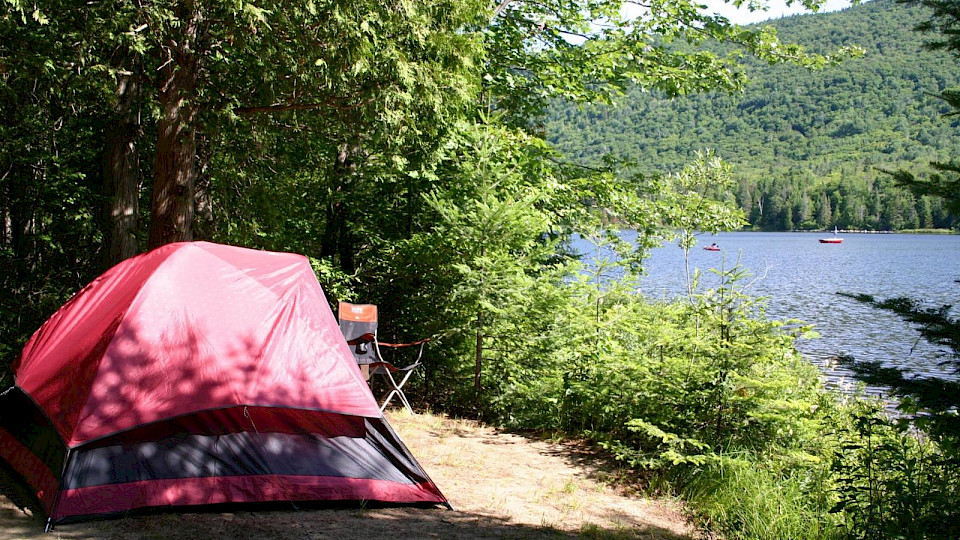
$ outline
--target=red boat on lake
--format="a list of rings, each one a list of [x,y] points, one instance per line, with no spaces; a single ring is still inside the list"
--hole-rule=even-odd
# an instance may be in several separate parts
[[[837,236],[837,228],[835,227],[834,233],[834,237],[820,238],[819,241],[820,243],[831,244],[838,244],[842,243],[843,239]]]

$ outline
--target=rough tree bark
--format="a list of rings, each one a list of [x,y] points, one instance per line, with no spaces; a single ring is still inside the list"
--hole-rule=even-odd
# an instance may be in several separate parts
[[[104,235],[105,245],[102,267],[108,268],[138,253],[138,243],[136,237],[138,227],[139,197],[139,154],[137,145],[141,134],[140,123],[138,69],[129,74],[121,76],[117,90],[116,121],[107,126],[103,160],[104,218]]]
[[[195,2],[188,0],[177,7],[181,23],[179,35],[167,40],[165,47],[168,59],[159,71],[158,99],[161,115],[159,120],[148,245],[151,249],[168,243],[193,240],[192,225],[194,213],[197,141],[194,121],[196,116],[196,91],[199,67],[199,54],[196,50],[201,18]]]

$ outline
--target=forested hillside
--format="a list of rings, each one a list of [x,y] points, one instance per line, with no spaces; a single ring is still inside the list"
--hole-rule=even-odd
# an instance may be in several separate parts
[[[770,22],[783,40],[800,43],[817,52],[857,44],[865,50],[864,56],[818,72],[787,65],[767,65],[754,59],[745,64],[750,83],[742,94],[715,93],[669,99],[650,92],[629,91],[615,107],[595,105],[581,109],[569,104],[556,104],[546,119],[547,136],[576,161],[591,164],[607,153],[633,162],[645,175],[672,172],[681,168],[697,150],[712,149],[732,165],[740,186],[734,195],[754,226],[770,229],[854,228],[892,230],[951,226],[956,221],[934,200],[917,198],[894,186],[891,178],[877,169],[914,168],[958,154],[957,119],[943,116],[950,109],[933,95],[960,84],[960,69],[947,53],[923,50],[922,36],[912,29],[925,18],[924,8],[900,5],[892,0],[877,0],[834,13],[794,16]]]

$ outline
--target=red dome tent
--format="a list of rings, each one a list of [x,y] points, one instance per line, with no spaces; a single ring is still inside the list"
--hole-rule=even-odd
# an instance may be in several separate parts
[[[17,385],[0,396],[0,456],[33,487],[51,523],[148,507],[267,501],[348,500],[441,503],[446,501],[384,419],[357,366],[306,257],[198,242],[171,244],[120,263],[80,291],[32,336],[14,367]]]

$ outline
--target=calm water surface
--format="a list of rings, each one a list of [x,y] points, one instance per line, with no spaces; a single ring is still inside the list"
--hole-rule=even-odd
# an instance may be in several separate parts
[[[950,377],[949,373],[936,365],[945,359],[945,351],[920,339],[916,330],[893,314],[836,294],[840,292],[871,294],[880,299],[902,296],[912,297],[934,306],[960,304],[960,235],[865,234],[841,233],[843,244],[819,244],[818,239],[831,233],[761,233],[743,232],[698,236],[699,245],[691,251],[691,266],[702,270],[701,288],[710,288],[719,285],[719,278],[708,269],[733,266],[738,258],[753,275],[749,293],[769,298],[768,315],[776,319],[796,318],[814,325],[821,338],[797,341],[797,348],[809,359],[822,367],[832,383],[846,384],[849,373],[832,365],[830,359],[839,354],[848,354],[860,360],[875,360],[920,374]],[[645,266],[648,272],[643,281],[644,293],[653,296],[673,296],[685,289],[683,253],[675,244],[653,250]],[[715,241],[721,248],[720,252],[705,251],[701,247]]]

